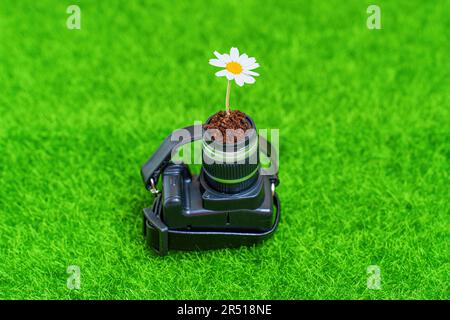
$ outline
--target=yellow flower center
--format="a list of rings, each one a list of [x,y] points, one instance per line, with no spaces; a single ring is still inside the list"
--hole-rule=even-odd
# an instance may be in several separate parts
[[[242,67],[240,63],[236,62],[228,62],[225,69],[234,74],[240,74],[242,71]]]

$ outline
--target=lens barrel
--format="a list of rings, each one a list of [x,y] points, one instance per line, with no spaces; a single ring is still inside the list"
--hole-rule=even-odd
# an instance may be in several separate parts
[[[208,133],[204,134],[202,144],[202,174],[208,186],[219,192],[226,193],[238,193],[248,188],[254,184],[258,178],[259,174],[259,150],[258,137],[255,124],[251,118],[246,115],[246,120],[250,124],[250,128],[245,133],[245,137],[233,143],[225,143],[213,139]],[[211,118],[206,122],[208,124]]]

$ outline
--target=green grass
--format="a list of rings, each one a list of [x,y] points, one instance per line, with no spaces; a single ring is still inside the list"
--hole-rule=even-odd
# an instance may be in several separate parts
[[[372,1],[230,1],[62,1],[0,1],[0,298],[9,299],[109,299],[237,298],[338,299],[449,299],[449,186],[450,114],[449,1],[376,1],[382,9],[382,30],[366,29],[366,8]],[[217,68],[207,65],[214,49],[223,52],[233,46],[256,57],[261,65],[256,85],[232,88],[231,105],[250,114],[260,128],[280,128],[280,196],[283,206],[282,221],[273,238],[257,247],[201,252],[172,252],[165,258],[155,257],[143,244],[141,209],[152,202],[141,182],[139,168],[172,130],[206,118],[223,107],[226,81],[213,75]],[[66,7],[74,2],[81,6],[82,30],[66,29]],[[66,268],[70,265],[81,266],[81,290],[72,291],[66,288]],[[382,290],[367,290],[367,266],[380,266]]]

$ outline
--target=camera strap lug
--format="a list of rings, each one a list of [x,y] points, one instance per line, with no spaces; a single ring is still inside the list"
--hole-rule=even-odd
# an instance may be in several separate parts
[[[156,197],[160,192],[156,187],[153,178],[151,178],[150,181],[150,192]]]

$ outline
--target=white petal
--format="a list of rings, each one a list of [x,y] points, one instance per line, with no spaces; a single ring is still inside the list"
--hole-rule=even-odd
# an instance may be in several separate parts
[[[226,76],[228,80],[232,80],[235,79],[236,76],[232,73],[227,70],[225,70],[226,72]]]
[[[228,71],[224,69],[222,70],[221,70],[215,73],[216,76],[219,77],[226,76]]]
[[[239,62],[242,66],[246,65],[246,63],[248,59],[248,55],[247,54],[243,54],[238,58],[237,62]]]
[[[241,76],[243,79],[245,83],[251,84],[255,83],[255,79],[252,76],[244,74],[241,74]]]
[[[210,64],[217,67],[225,67],[226,65],[226,63],[225,62],[218,59],[210,59],[209,61],[209,65]]]
[[[233,80],[235,77],[235,75],[228,71],[229,70],[224,69],[222,70],[221,70],[215,73],[215,75],[219,77],[226,76],[227,79],[229,80]]]
[[[221,58],[221,61],[224,61],[226,63],[231,62],[231,58],[230,55],[226,54],[223,54]]]
[[[237,61],[239,57],[239,52],[237,48],[233,47],[232,47],[230,51],[231,62],[232,61]]]
[[[259,73],[257,73],[253,71],[244,69],[243,72],[245,74],[253,76],[259,76]]]
[[[221,55],[218,51],[214,51],[214,55],[218,58],[217,59],[221,60],[223,55]]]
[[[245,69],[248,70],[252,70],[258,68],[260,65],[257,63],[254,64],[250,66],[246,66]]]
[[[244,80],[242,72],[241,74],[240,74],[236,76],[235,77],[235,81],[237,85],[242,87],[244,84]]]
[[[254,64],[255,62],[256,64],[256,59],[254,57],[250,57],[249,59],[248,57],[245,63],[243,63],[243,66],[250,66]]]

